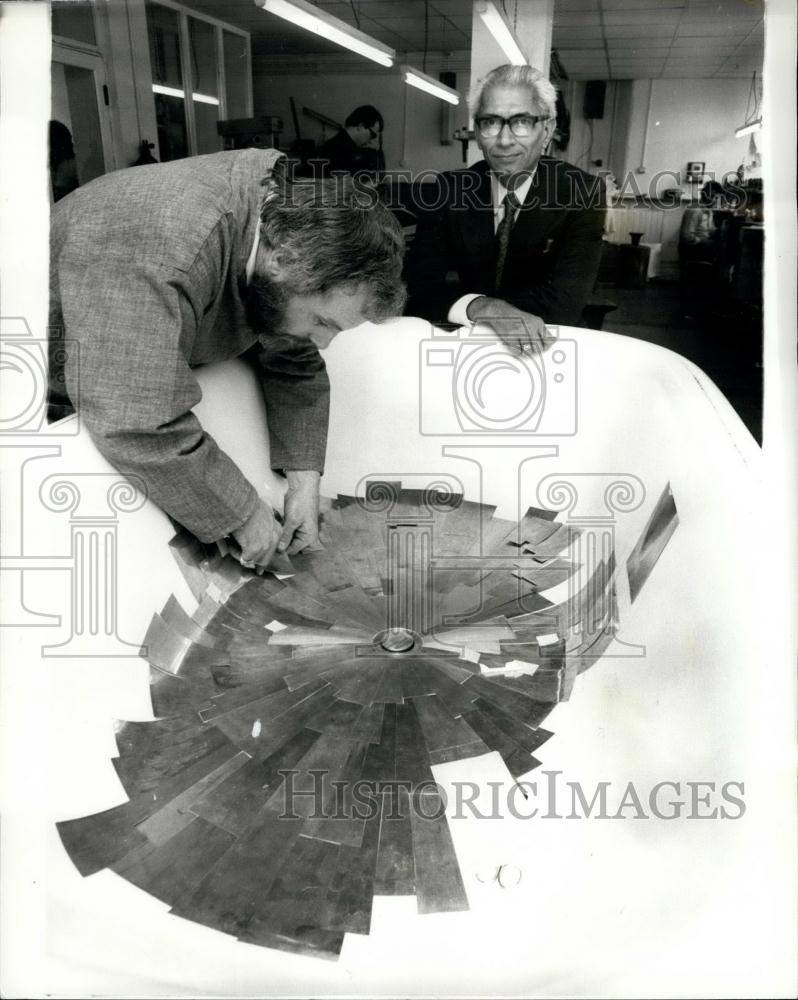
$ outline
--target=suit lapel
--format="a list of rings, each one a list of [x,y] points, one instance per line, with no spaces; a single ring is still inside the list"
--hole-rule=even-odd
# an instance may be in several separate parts
[[[524,248],[535,248],[545,240],[547,234],[554,226],[560,215],[552,194],[555,178],[556,161],[542,158],[511,232],[508,250],[508,257]]]
[[[473,194],[467,195],[468,207],[456,213],[459,219],[461,235],[468,260],[473,263],[476,273],[492,275],[495,265],[496,256],[493,209],[490,176],[485,163],[480,163],[475,168],[474,172],[479,178]]]

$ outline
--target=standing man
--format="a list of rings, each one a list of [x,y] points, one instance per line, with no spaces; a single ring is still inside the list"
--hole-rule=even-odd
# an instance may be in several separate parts
[[[433,192],[425,192],[414,241],[409,251],[406,268],[409,290],[408,314],[439,322],[449,309],[449,321],[463,324],[485,322],[514,350],[540,350],[548,340],[544,324],[578,325],[582,311],[592,291],[600,261],[607,198],[601,179],[566,163],[543,155],[555,129],[555,87],[533,67],[504,65],[492,70],[477,86],[471,101],[476,139],[485,159],[472,167],[440,176]],[[457,285],[446,284],[449,272],[457,272]]]
[[[54,207],[51,228],[51,417],[56,418],[76,407],[99,450],[121,472],[140,476],[156,504],[205,543],[233,535],[244,562],[265,566],[276,549],[296,553],[317,539],[319,482],[325,456],[329,385],[320,353],[340,331],[399,314],[405,297],[401,281],[402,237],[397,225],[371,189],[357,182],[312,181],[290,184],[281,168],[281,153],[251,148],[112,172],[76,190]],[[288,479],[282,530],[249,481],[202,427],[192,409],[202,396],[192,368],[246,354],[258,356],[268,418],[272,466]]]
[[[381,147],[381,138],[384,126],[383,116],[374,106],[366,105],[357,108],[346,118],[344,127],[334,136],[321,145],[313,161],[321,161],[321,171],[324,176],[328,176],[334,172],[344,172],[352,174],[365,171],[372,175],[380,174],[384,169],[384,160]]]

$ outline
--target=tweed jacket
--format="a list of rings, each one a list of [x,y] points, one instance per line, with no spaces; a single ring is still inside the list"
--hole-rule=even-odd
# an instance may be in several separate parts
[[[141,476],[152,500],[204,542],[219,539],[240,527],[255,509],[258,494],[229,457],[222,452],[191,411],[202,396],[192,368],[250,353],[260,355],[260,373],[268,415],[272,466],[277,469],[323,469],[330,388],[322,359],[314,346],[256,333],[246,321],[245,270],[254,239],[263,190],[260,183],[280,154],[251,148],[112,172],[80,188],[54,206],[51,224],[50,326],[51,330],[50,398],[53,404],[73,403],[100,451],[120,472]]]
[[[405,276],[410,294],[405,312],[434,322],[445,318],[448,308],[459,295],[470,292],[495,296],[552,324],[578,325],[580,315],[591,294],[600,262],[607,199],[601,179],[565,162],[542,156],[512,228],[500,288],[494,286],[497,256],[490,172],[485,160],[470,168],[440,175],[434,185],[424,185],[423,204],[418,214],[416,235],[406,259]],[[447,275],[456,272],[457,282],[447,284]]]

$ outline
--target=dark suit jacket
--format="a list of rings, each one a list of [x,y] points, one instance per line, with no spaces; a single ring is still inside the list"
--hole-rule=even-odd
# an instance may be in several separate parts
[[[268,413],[272,467],[286,469],[323,469],[329,386],[322,358],[311,343],[300,347],[251,328],[247,319],[244,277],[258,219],[263,190],[260,183],[279,156],[274,150],[247,149],[116,171],[92,181],[58,202],[52,213],[50,310],[51,350],[50,399],[57,410],[74,403],[100,452],[120,471],[143,478],[151,499],[203,541],[214,541],[239,528],[255,509],[258,494],[238,468],[203,429],[192,410],[202,395],[191,368],[261,350],[261,376]]]
[[[494,287],[497,253],[490,176],[485,160],[471,168],[440,175],[434,185],[426,184],[417,216],[417,233],[407,255],[405,273],[410,295],[405,313],[439,322],[459,295],[470,292],[496,296],[553,324],[576,325],[591,293],[599,267],[606,210],[606,196],[602,180],[562,161],[542,156],[511,233],[501,288]],[[447,273],[457,272],[457,284],[446,283]]]

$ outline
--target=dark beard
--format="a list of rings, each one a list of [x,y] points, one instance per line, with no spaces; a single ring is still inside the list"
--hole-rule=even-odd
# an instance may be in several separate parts
[[[253,274],[248,285],[242,288],[242,297],[245,303],[247,322],[256,334],[261,344],[266,346],[281,337],[285,324],[285,316],[287,303],[290,297],[290,292],[287,286],[274,281],[264,276]]]

